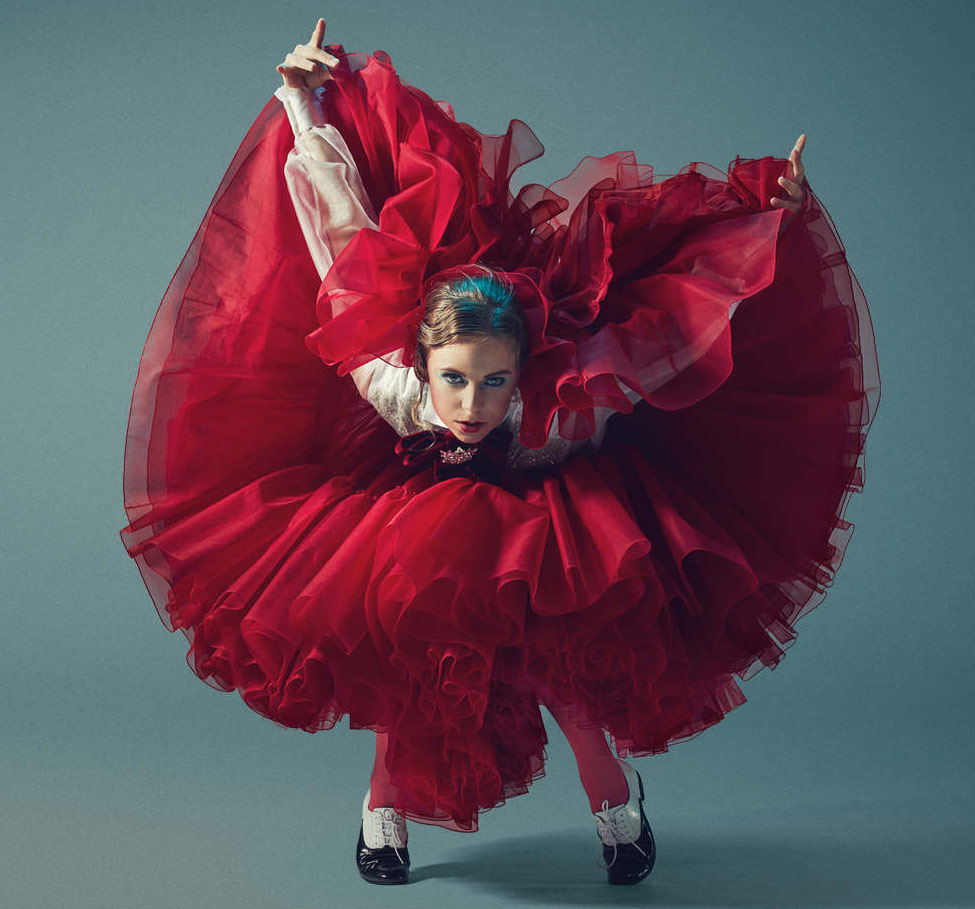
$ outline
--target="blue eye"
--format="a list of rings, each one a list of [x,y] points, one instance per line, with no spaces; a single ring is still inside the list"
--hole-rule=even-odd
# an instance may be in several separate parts
[[[456,387],[462,387],[468,383],[466,377],[457,373],[445,372],[440,374],[443,381],[447,384]],[[491,376],[484,380],[484,386],[490,388],[500,388],[507,384],[509,376]]]

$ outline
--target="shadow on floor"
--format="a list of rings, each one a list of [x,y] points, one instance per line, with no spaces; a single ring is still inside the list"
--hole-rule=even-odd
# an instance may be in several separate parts
[[[457,849],[457,860],[425,866],[414,864],[410,881],[453,878],[466,880],[472,887],[472,905],[476,905],[476,891],[530,904],[562,904],[566,906],[651,905],[658,907],[744,907],[751,909],[784,909],[788,907],[954,907],[975,906],[971,835],[936,833],[912,838],[904,835],[843,840],[842,836],[782,836],[673,834],[658,844],[657,865],[648,879],[633,887],[609,887],[596,860],[597,840],[581,833],[555,833],[545,838],[523,837]]]

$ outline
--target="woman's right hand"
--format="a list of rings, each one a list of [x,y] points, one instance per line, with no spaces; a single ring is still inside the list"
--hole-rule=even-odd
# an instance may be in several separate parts
[[[326,31],[324,19],[319,19],[309,42],[303,45],[296,45],[294,51],[286,56],[283,62],[275,68],[281,75],[285,86],[301,89],[316,89],[332,79],[330,69],[338,65],[338,59],[320,48]]]

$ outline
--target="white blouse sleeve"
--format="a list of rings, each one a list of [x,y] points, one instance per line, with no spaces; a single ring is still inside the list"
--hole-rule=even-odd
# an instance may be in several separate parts
[[[303,234],[320,277],[324,278],[332,263],[356,232],[363,228],[377,229],[376,217],[347,144],[336,128],[324,122],[321,101],[316,92],[282,86],[274,93],[284,106],[295,134],[295,146],[286,159],[285,178]]]
[[[295,134],[295,146],[286,159],[285,179],[305,241],[320,277],[324,278],[335,259],[358,231],[364,228],[377,229],[376,217],[351,153],[340,132],[325,121],[321,92],[282,86],[274,94],[283,105]],[[361,395],[402,434],[411,404],[418,391],[419,382],[411,370],[397,364],[395,355],[387,362],[378,358],[350,372]],[[402,404],[394,407],[397,398]]]

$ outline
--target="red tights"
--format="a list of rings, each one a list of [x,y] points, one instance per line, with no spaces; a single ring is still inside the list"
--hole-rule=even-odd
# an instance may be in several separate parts
[[[621,769],[607,742],[605,734],[601,729],[581,727],[571,722],[566,714],[556,706],[547,705],[573,751],[582,785],[588,797],[592,812],[600,810],[605,801],[612,807],[624,803],[628,798],[628,788]],[[386,764],[388,737],[386,733],[377,733],[375,761],[370,781],[370,809],[394,805],[398,790],[391,784]]]

